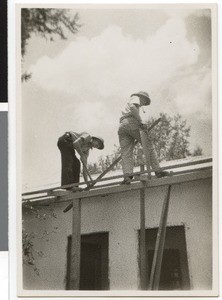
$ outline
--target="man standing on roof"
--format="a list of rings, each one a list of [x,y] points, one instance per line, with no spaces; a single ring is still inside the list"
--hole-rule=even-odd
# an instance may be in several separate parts
[[[151,100],[148,93],[142,91],[131,95],[130,99],[121,113],[119,129],[118,130],[119,141],[121,149],[122,160],[122,164],[124,176],[124,180],[121,184],[130,184],[131,180],[134,176],[129,176],[129,174],[133,173],[134,160],[133,159],[133,152],[136,140],[142,144],[140,133],[140,130],[146,130],[147,128],[146,124],[143,123],[139,113],[139,107],[150,105]],[[149,136],[146,140],[146,145],[142,145],[147,148],[149,155],[149,159],[152,169],[156,170],[160,168],[156,153],[152,141]],[[156,177],[160,177],[166,176],[170,173],[160,170],[155,172]]]
[[[85,132],[79,134],[75,132],[70,131],[67,132],[58,139],[57,145],[61,153],[61,162],[62,166],[61,179],[61,184],[66,185],[76,183],[78,183],[80,178],[80,162],[76,155],[76,151],[77,151],[83,164],[83,176],[85,181],[88,181],[88,177],[85,168],[87,165],[87,160],[89,153],[89,149],[96,148],[100,150],[104,149],[104,140],[99,137],[92,136]]]

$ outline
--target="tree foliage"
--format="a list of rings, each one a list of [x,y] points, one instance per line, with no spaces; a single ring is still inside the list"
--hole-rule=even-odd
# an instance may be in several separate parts
[[[55,9],[33,8],[29,9],[24,7],[21,11],[21,46],[22,56],[24,56],[26,52],[27,43],[33,33],[47,39],[49,37],[52,42],[54,37],[58,36],[62,39],[66,39],[65,28],[74,34],[78,32],[78,28],[82,25],[78,24],[79,17],[77,12],[74,16],[69,15],[69,9]]]
[[[44,38],[53,41],[56,36],[62,39],[67,39],[66,33],[68,31],[74,34],[78,32],[78,28],[82,26],[78,23],[79,19],[78,12],[74,15],[70,15],[70,10],[66,9],[55,9],[33,8],[29,9],[24,7],[21,11],[21,53],[23,58],[27,51],[27,46],[29,40],[33,34]],[[26,81],[30,79],[31,75],[30,73],[24,72],[22,75],[22,81]]]
[[[152,138],[159,161],[167,161],[185,158],[191,156],[202,155],[202,149],[199,147],[191,153],[189,148],[190,126],[187,125],[187,121],[183,119],[181,115],[178,114],[172,117],[166,114],[162,113],[160,115],[162,121],[152,129],[151,134]],[[98,163],[89,164],[89,169],[91,173],[100,173],[104,171],[111,163],[115,161],[120,154],[120,147],[115,145],[112,155],[100,156]],[[139,166],[141,163],[141,154],[142,148],[140,144],[136,144],[134,151],[134,166]],[[152,118],[147,122],[148,128],[152,125],[155,120]],[[121,169],[121,160],[115,167],[114,169]]]
[[[27,201],[22,208],[22,214],[31,216],[31,218],[25,221],[25,217],[23,220],[22,237],[22,247],[23,261],[23,265],[26,265],[32,268],[35,273],[39,276],[40,274],[38,267],[36,264],[36,257],[44,257],[44,252],[37,249],[35,245],[37,241],[41,239],[47,242],[49,241],[49,236],[52,234],[56,234],[58,227],[53,227],[50,232],[46,230],[40,235],[29,229],[29,224],[33,219],[37,219],[44,222],[50,218],[57,218],[57,216],[54,212],[54,207],[50,206],[46,208],[45,206],[41,208],[32,206],[31,202]]]
[[[168,161],[177,159],[181,159],[187,157],[191,155],[189,148],[190,126],[187,126],[187,121],[183,119],[181,115],[178,114],[173,117],[169,116],[166,114],[160,113],[161,121],[152,131],[153,142],[159,159],[161,161],[165,160]],[[148,127],[154,122],[153,118],[147,123]]]

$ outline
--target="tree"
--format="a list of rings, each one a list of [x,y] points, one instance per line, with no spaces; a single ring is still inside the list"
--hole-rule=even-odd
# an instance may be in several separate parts
[[[178,114],[173,117],[171,117],[166,114],[160,113],[161,121],[152,131],[152,137],[155,147],[159,161],[165,160],[167,161],[171,160],[184,158],[191,155],[189,148],[190,126],[187,126],[187,122],[183,119],[181,115]],[[153,118],[147,123],[148,127],[154,122]]]
[[[41,236],[36,234],[34,231],[29,231],[29,222],[36,218],[42,222],[51,218],[58,218],[54,211],[54,207],[53,205],[46,207],[45,206],[41,208],[32,206],[32,202],[28,201],[23,204],[22,209],[22,214],[31,216],[27,221],[23,220],[22,237],[22,248],[23,260],[23,264],[32,268],[35,273],[39,276],[40,274],[38,267],[35,262],[37,257],[44,257],[44,252],[39,250],[34,246],[36,241],[41,239],[47,242],[49,241],[49,236],[52,234],[56,234],[58,227],[52,227],[50,232],[45,230]]]
[[[88,163],[88,170],[91,174],[95,174],[99,173],[99,169],[97,163]]]
[[[26,54],[28,42],[32,35],[35,34],[46,39],[53,41],[56,36],[60,37],[62,39],[67,39],[66,30],[74,34],[78,32],[78,28],[82,26],[78,23],[79,19],[78,12],[73,16],[71,16],[68,9],[55,9],[33,8],[29,9],[24,7],[21,11],[21,53],[23,58]],[[22,76],[22,80],[28,80],[32,75],[25,72]]]

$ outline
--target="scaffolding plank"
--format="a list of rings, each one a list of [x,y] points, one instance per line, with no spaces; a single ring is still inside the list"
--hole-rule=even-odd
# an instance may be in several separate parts
[[[141,188],[143,189],[140,189],[140,284],[141,290],[146,290],[147,288],[146,276],[147,272],[146,263],[146,248],[145,229],[145,188]]]
[[[149,144],[148,137],[148,133],[144,132],[146,131],[140,130],[140,134],[141,138],[143,151],[145,158],[146,165],[148,174],[148,178],[151,179],[151,169],[150,154],[149,150],[147,146]]]
[[[69,196],[69,195],[61,197],[60,201],[58,202],[70,200],[72,198],[88,198],[100,196],[105,196],[114,193],[118,193],[136,190],[142,188],[144,184],[140,183],[133,183],[135,184],[127,185],[118,185],[116,186],[98,189],[93,190],[89,191],[77,192],[74,194]],[[176,184],[180,183],[193,181],[208,178],[212,176],[212,170],[203,170],[205,171],[200,171],[196,173],[186,174],[178,176],[170,176],[157,179],[154,179],[150,181],[145,182],[145,187],[148,188],[167,185],[171,184]]]
[[[153,260],[152,265],[150,280],[149,288],[152,290],[158,290],[161,271],[162,260],[165,242],[166,230],[167,221],[169,205],[171,188],[171,185],[169,185],[166,196],[164,200],[161,215],[160,222],[157,235]]]
[[[70,202],[74,199],[78,199],[91,198],[99,196],[106,196],[112,194],[125,192],[137,190],[142,188],[143,184],[139,181],[128,186],[124,185],[116,185],[111,187],[95,189],[90,191],[76,192],[75,193],[71,192],[67,195],[59,197],[54,198],[50,197],[47,197],[43,200],[36,201],[32,200],[32,205],[38,205],[45,202],[50,203],[50,201],[53,203],[61,203]],[[154,188],[160,186],[178,184],[193,181],[207,179],[212,177],[212,169],[208,169],[206,170],[200,171],[192,173],[175,176],[166,177],[158,179],[155,178],[151,180],[145,182],[145,188]],[[25,201],[22,203],[25,204]]]
[[[70,281],[69,286],[71,290],[79,290],[80,282],[80,260],[81,240],[81,201],[79,198],[76,202],[76,200],[73,201],[73,208],[72,229],[72,234],[71,253],[71,257],[70,276]]]
[[[197,160],[189,162],[172,165],[164,167],[161,167],[162,170],[173,169],[182,167],[186,167],[195,165],[207,163],[211,163],[212,162],[212,158],[204,158],[206,159]],[[70,187],[74,187],[80,185],[85,185],[85,182],[79,182],[81,183],[72,184],[68,185],[60,186],[55,187],[46,189],[38,190],[35,191],[22,193],[23,196],[26,196],[41,193],[52,191],[56,189],[61,189]],[[124,175],[119,175],[117,176],[113,176],[105,178],[101,178],[98,182],[116,179],[124,177],[122,176]],[[141,174],[140,172],[134,172],[136,173],[132,173],[132,175]],[[152,170],[152,172],[158,171],[156,170]],[[143,171],[146,172],[148,171]],[[93,181],[92,182],[93,184]]]

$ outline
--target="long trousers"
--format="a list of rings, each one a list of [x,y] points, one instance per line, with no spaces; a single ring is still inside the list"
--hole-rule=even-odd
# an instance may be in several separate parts
[[[58,140],[57,145],[61,153],[61,185],[65,185],[75,183],[79,183],[80,177],[80,162],[78,158],[76,157],[74,148],[68,143],[63,134]]]
[[[122,161],[122,166],[124,175],[128,174],[133,173],[134,161],[133,156],[133,152],[135,144],[135,140],[136,140],[141,143],[142,146],[146,148],[145,159],[146,157],[146,163],[148,160],[152,168],[153,169],[159,169],[159,163],[157,157],[156,152],[151,139],[148,134],[147,138],[143,138],[143,146],[142,143],[140,132],[140,130],[135,128],[130,128],[129,124],[122,122],[124,123],[120,123],[119,129],[118,131],[119,141],[121,149]]]

